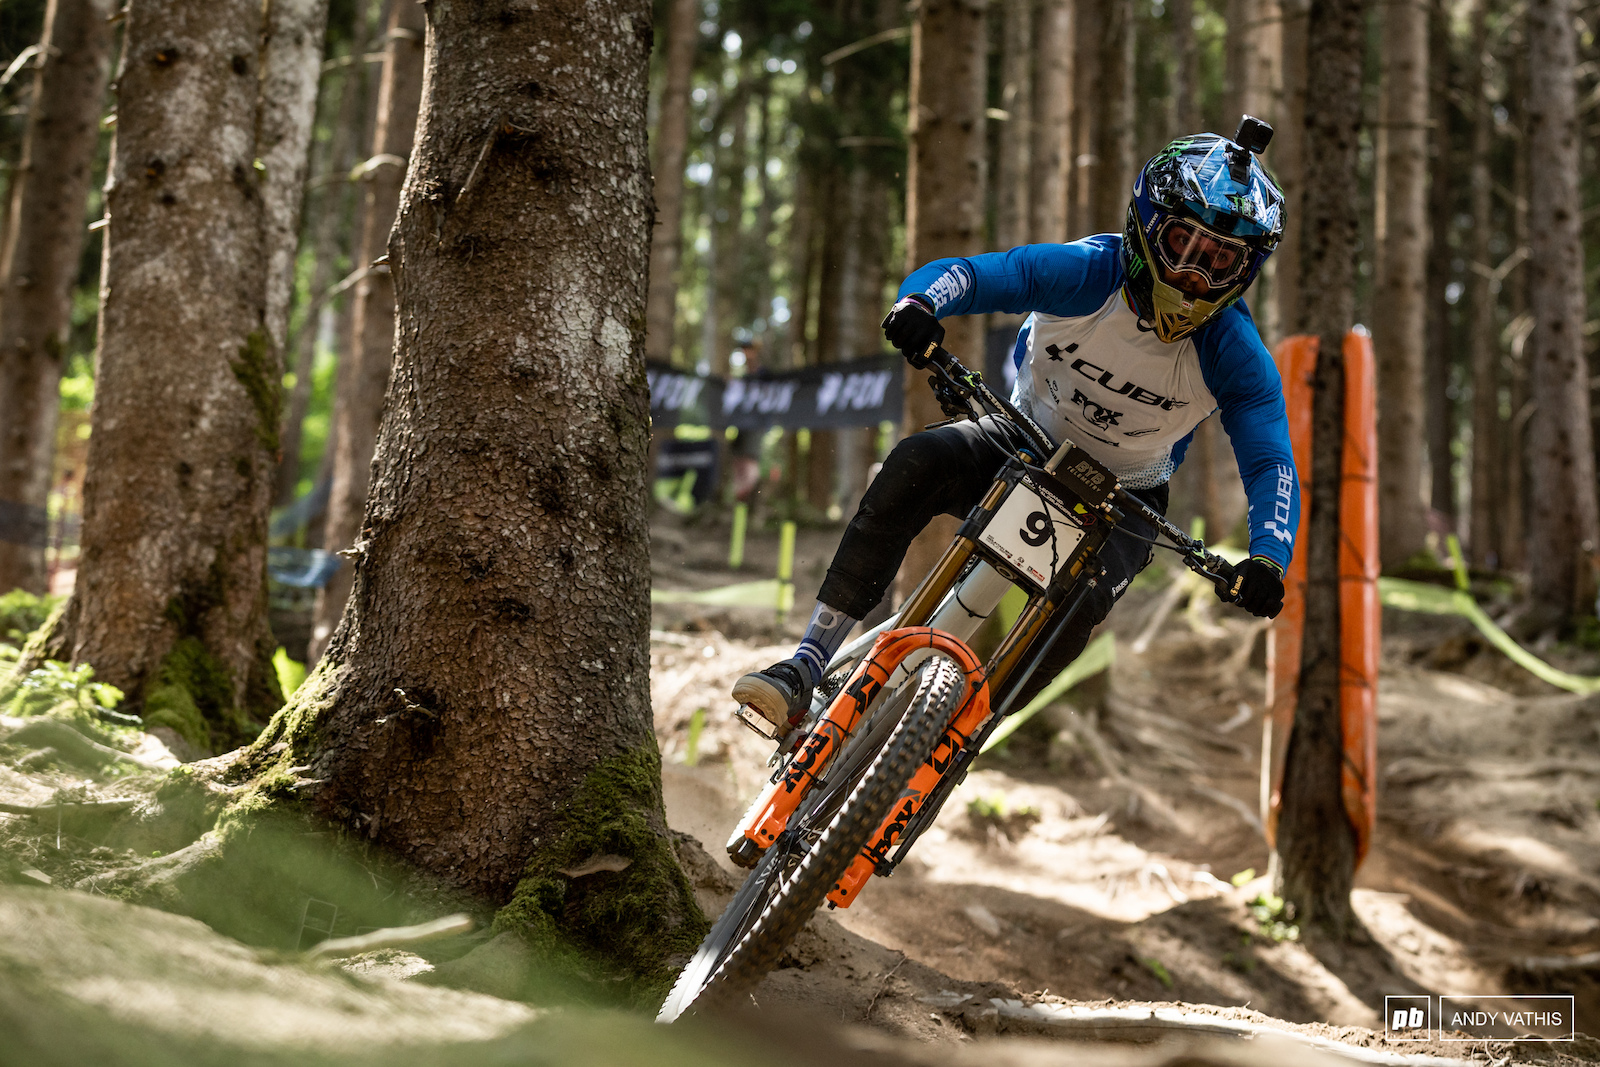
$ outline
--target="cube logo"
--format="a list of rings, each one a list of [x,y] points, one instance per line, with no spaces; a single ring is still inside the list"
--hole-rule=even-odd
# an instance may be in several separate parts
[[[1431,1036],[1431,997],[1426,995],[1414,996],[1385,996],[1385,1026],[1387,1038],[1392,1041],[1428,1041]]]

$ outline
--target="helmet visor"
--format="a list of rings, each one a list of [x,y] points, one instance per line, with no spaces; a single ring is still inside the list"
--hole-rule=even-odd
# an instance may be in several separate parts
[[[1251,252],[1244,242],[1221,235],[1189,219],[1170,216],[1158,226],[1153,252],[1164,282],[1192,296],[1200,296],[1235,285],[1247,275]]]

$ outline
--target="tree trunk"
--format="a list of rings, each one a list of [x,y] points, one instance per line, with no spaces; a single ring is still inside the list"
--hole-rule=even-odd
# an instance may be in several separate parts
[[[1255,53],[1260,0],[1225,0],[1226,34],[1224,46],[1224,125],[1228,128],[1219,132],[1231,134],[1241,114],[1258,114],[1255,78],[1257,61]]]
[[[1073,87],[1071,99],[1072,116],[1068,226],[1068,237],[1078,238],[1095,232],[1093,195],[1101,168],[1097,157],[1101,113],[1099,109],[1108,0],[1073,0]]]
[[[1391,568],[1402,566],[1414,555],[1425,550],[1427,517],[1422,495],[1422,461],[1426,444],[1422,398],[1425,339],[1424,285],[1426,264],[1426,160],[1428,104],[1427,15],[1423,0],[1393,0],[1383,6],[1383,57],[1382,92],[1384,118],[1380,126],[1381,194],[1377,226],[1378,260],[1374,302],[1374,344],[1380,402],[1379,441],[1380,558]]]
[[[1172,59],[1170,116],[1172,138],[1200,132],[1199,102],[1199,83],[1197,77],[1193,0],[1173,0],[1167,5],[1171,19],[1171,43]]]
[[[263,8],[266,17],[260,97],[261,107],[257,137],[257,157],[264,169],[263,198],[267,296],[266,323],[275,348],[283,352],[296,277],[295,262],[300,236],[300,225],[327,24],[329,0],[271,0]]]
[[[278,205],[299,200],[294,166],[283,163],[277,175],[256,166],[305,116],[267,114],[262,100],[263,10],[257,0],[215,0],[207,5],[138,5],[128,17],[108,206],[97,385],[85,487],[82,550],[76,590],[51,643],[75,661],[92,663],[100,678],[125,690],[148,724],[170,725],[198,745],[225,749],[249,738],[249,718],[264,718],[282,702],[270,661],[274,645],[267,623],[265,554],[279,430],[281,362],[268,319],[272,287],[263,268],[282,222]],[[269,48],[263,56],[269,72],[278,61]]]
[[[1123,232],[1135,173],[1134,134],[1135,17],[1133,0],[1102,0],[1106,16],[1102,40],[1102,56],[1097,89],[1098,134],[1095,151],[1098,162],[1092,196],[1094,232]]]
[[[647,404],[643,351],[651,213],[645,124],[651,13],[644,0],[595,0],[538,11],[430,4],[424,104],[411,170],[390,250],[399,311],[393,404],[383,425],[349,606],[318,669],[252,750],[258,765],[311,764],[316,810],[447,883],[505,902],[497,924],[539,935],[562,931],[650,976],[663,977],[670,956],[691,950],[705,928],[666,839],[648,687]],[[560,873],[600,853],[631,860],[623,874],[576,880]]]
[[[1062,242],[1068,240],[1067,217],[1068,178],[1071,164],[1072,68],[1072,0],[1043,0],[1039,7],[1035,35],[1034,126],[1032,130],[1029,240],[1036,242]]]
[[[981,253],[984,235],[986,38],[983,21],[988,0],[925,0],[919,8],[912,38],[911,120],[907,186],[907,272],[936,258]],[[959,524],[954,518],[937,518],[912,544],[896,580],[901,595],[915,587],[947,547]],[[927,374],[907,368],[904,433],[911,434],[944,417],[926,382]],[[982,318],[970,316],[946,320],[946,347],[970,366],[981,364],[983,349]]]
[[[789,319],[785,326],[785,366],[792,369],[807,365],[808,326],[812,308],[811,293],[814,258],[817,183],[813,163],[804,151],[804,144],[796,154],[796,168],[792,186],[794,206],[789,220],[787,277]]]
[[[727,376],[730,368],[730,357],[735,346],[734,330],[742,326],[739,295],[744,285],[744,254],[743,204],[747,182],[746,171],[748,156],[748,118],[750,107],[750,65],[742,58],[737,62],[738,79],[725,104],[720,124],[729,135],[729,143],[716,142],[713,187],[716,191],[715,208],[710,227],[715,248],[715,268],[708,277],[715,303],[715,332],[710,360],[712,373]]]
[[[1010,116],[1000,129],[996,177],[996,245],[1002,249],[1008,249],[1029,242],[1031,163],[1034,114],[1034,0],[1004,0],[1001,84],[1001,106]],[[1057,135],[1064,154],[1067,125],[1064,121]],[[1065,210],[1065,196],[1063,191],[1061,208]]]
[[[1511,418],[1505,428],[1503,457],[1505,498],[1510,505],[1502,510],[1500,535],[1505,569],[1524,569],[1528,547],[1528,517],[1532,504],[1529,494],[1527,421],[1534,413],[1530,398],[1528,334],[1532,324],[1529,301],[1531,266],[1525,263],[1511,270],[1503,282],[1512,326],[1507,366]],[[1529,125],[1527,47],[1518,47],[1510,55],[1506,101],[1513,129],[1522,133],[1512,157],[1511,233],[1513,250],[1523,250],[1530,246],[1528,198],[1531,184],[1526,138]]]
[[[1593,611],[1597,521],[1588,378],[1583,346],[1584,300],[1584,259],[1580,241],[1579,154],[1574,78],[1575,36],[1570,0],[1530,0],[1527,10],[1529,81],[1526,143],[1529,165],[1530,301],[1534,327],[1529,346],[1529,382],[1535,409],[1528,433],[1531,503],[1528,544],[1532,602],[1554,622]]]
[[[1495,304],[1498,286],[1491,287],[1492,182],[1489,163],[1494,131],[1492,103],[1487,97],[1488,33],[1488,0],[1474,0],[1471,9],[1472,37],[1466,98],[1474,102],[1470,176],[1472,232],[1466,291],[1469,316],[1468,345],[1472,385],[1472,421],[1471,488],[1469,544],[1472,561],[1483,567],[1503,565],[1504,552],[1498,537],[1498,516],[1505,511],[1505,487],[1500,476],[1500,458],[1503,446],[1499,404],[1499,349],[1495,327]]]
[[[1283,21],[1281,30],[1283,83],[1283,104],[1281,118],[1271,148],[1273,168],[1284,194],[1285,233],[1273,258],[1275,267],[1273,299],[1277,310],[1277,321],[1284,333],[1295,329],[1300,322],[1301,278],[1300,253],[1303,231],[1302,209],[1304,202],[1304,144],[1306,119],[1307,38],[1310,0],[1282,0]]]
[[[676,317],[677,275],[681,255],[685,165],[688,141],[688,104],[695,46],[698,33],[700,0],[673,0],[667,22],[664,73],[657,122],[654,158],[654,191],[656,218],[652,234],[647,325],[647,358],[670,363]]]
[[[51,0],[48,6],[20,163],[11,189],[10,214],[0,266],[0,430],[0,593],[18,586],[38,594],[46,591],[47,504],[51,480],[65,340],[70,321],[71,294],[84,241],[86,200],[94,164],[109,61],[111,0]]]
[[[1430,134],[1428,181],[1429,245],[1426,281],[1426,360],[1424,374],[1427,453],[1429,461],[1429,505],[1455,529],[1457,509],[1453,447],[1456,424],[1455,402],[1450,397],[1453,354],[1457,349],[1447,297],[1453,253],[1449,238],[1455,207],[1456,160],[1451,146],[1451,55],[1448,15],[1441,0],[1427,0]]]
[[[362,122],[364,98],[362,68],[353,65],[340,76],[337,104],[331,117],[332,134],[323,171],[313,204],[312,253],[314,264],[310,291],[313,301],[337,282],[348,196],[347,176],[355,164],[356,139]],[[279,463],[275,499],[279,507],[293,502],[300,476],[304,423],[312,398],[321,306],[311,305],[293,338],[295,383],[289,393],[282,433],[282,457]],[[358,56],[364,51],[365,40],[357,40],[352,46]]]
[[[1310,510],[1306,539],[1296,550],[1309,553],[1299,702],[1286,757],[1282,807],[1277,833],[1280,894],[1295,905],[1297,921],[1344,937],[1355,920],[1350,905],[1356,838],[1344,809],[1341,792],[1342,740],[1340,709],[1339,509],[1344,429],[1343,338],[1355,314],[1355,263],[1359,230],[1358,169],[1365,12],[1361,0],[1312,0],[1307,29],[1307,97],[1320,105],[1307,111],[1305,126],[1305,190],[1300,282],[1304,295],[1297,330],[1321,338],[1314,388]]]
[[[329,446],[335,456],[324,543],[330,550],[343,551],[359,542],[377,434],[384,409],[396,336],[394,287],[388,265],[378,263],[389,245],[415,135],[421,91],[425,22],[423,5],[402,0],[392,6],[385,44],[371,157],[362,166],[366,189],[362,213],[362,236],[354,268],[372,271],[354,287],[351,346],[335,400]],[[317,596],[308,658],[319,659],[343,611],[353,580],[350,566],[341,566]]]

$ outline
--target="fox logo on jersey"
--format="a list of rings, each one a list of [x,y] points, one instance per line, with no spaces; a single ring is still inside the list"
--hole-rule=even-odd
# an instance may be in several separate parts
[[[1091,423],[1100,428],[1109,428],[1117,425],[1123,413],[1111,410],[1099,404],[1087,397],[1080,391],[1075,389],[1071,402],[1080,407]]]

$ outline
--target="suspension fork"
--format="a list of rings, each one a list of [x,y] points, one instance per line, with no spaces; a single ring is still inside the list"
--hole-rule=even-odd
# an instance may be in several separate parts
[[[971,734],[990,716],[989,692],[982,664],[967,644],[942,631],[928,627],[906,627],[882,633],[837,698],[797,748],[794,755],[765,790],[728,842],[728,849],[737,861],[757,855],[775,843],[804,798],[836,755],[841,752],[874,698],[881,693],[891,675],[905,658],[919,651],[929,649],[944,653],[957,662],[966,676],[968,692],[957,717]]]
[[[924,832],[936,819],[951,794],[964,778],[988,738],[1010,712],[1012,704],[1083,606],[1089,592],[1097,585],[1098,577],[1090,577],[1081,583],[1072,600],[1055,615],[1048,633],[1036,645],[1013,685],[1006,687],[1003,680],[996,683],[1007,691],[994,712],[972,740],[962,748],[905,828],[892,859],[882,859],[875,866],[874,873],[884,876],[891,874]]]

